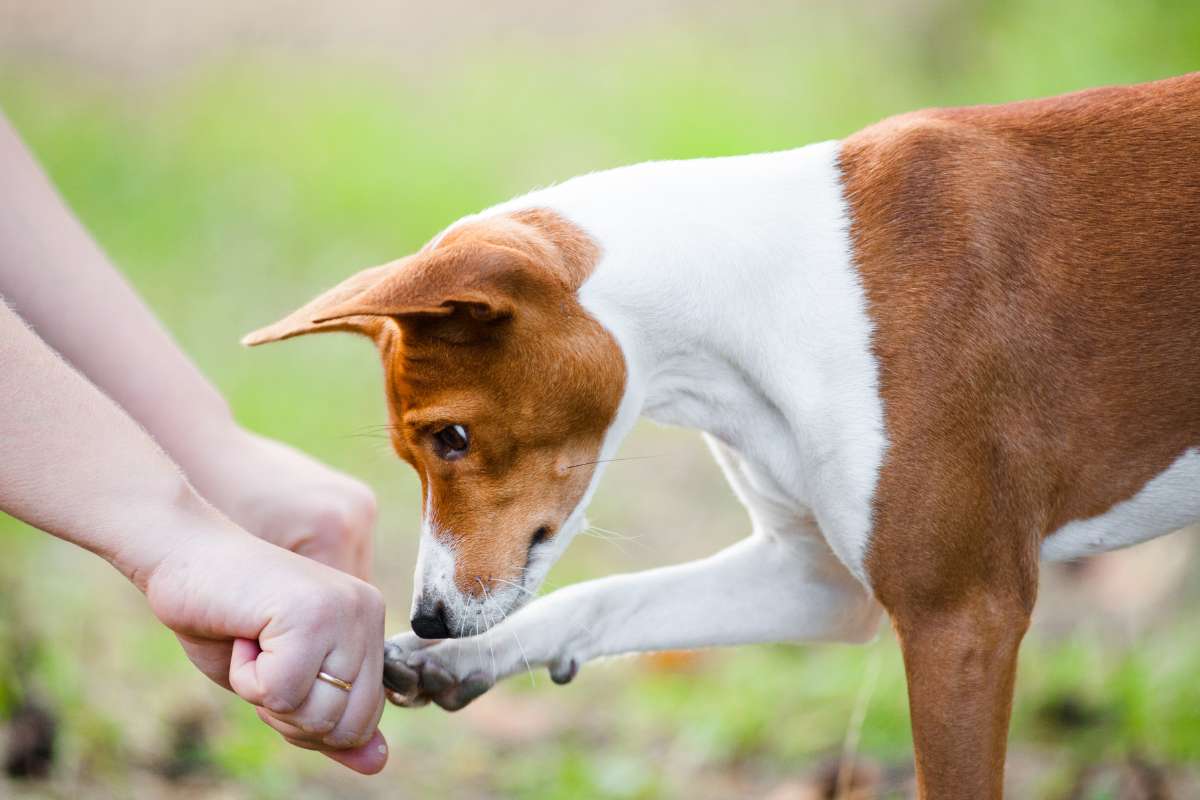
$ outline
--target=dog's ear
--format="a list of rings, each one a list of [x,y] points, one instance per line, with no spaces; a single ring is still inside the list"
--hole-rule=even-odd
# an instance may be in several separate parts
[[[242,345],[253,346],[283,340],[310,333],[341,331],[353,332],[375,337],[383,323],[379,318],[367,316],[355,318],[348,317],[324,321],[317,321],[326,311],[360,294],[378,282],[384,280],[391,265],[384,265],[363,270],[330,289],[295,311],[274,323],[247,334],[241,341]]]
[[[389,317],[403,324],[420,325],[438,337],[466,341],[479,325],[510,318],[531,271],[530,259],[517,249],[495,244],[477,244],[419,253],[411,257],[360,272],[279,321],[245,336],[241,343],[253,346],[316,332],[349,331],[377,338]]]

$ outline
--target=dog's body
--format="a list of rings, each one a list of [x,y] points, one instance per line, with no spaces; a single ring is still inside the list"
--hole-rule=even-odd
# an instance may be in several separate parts
[[[1036,595],[1038,557],[1072,558],[1143,541],[1200,518],[1200,74],[1163,82],[998,107],[922,112],[885,121],[848,139],[775,154],[641,165],[577,178],[459,221],[414,258],[391,268],[386,302],[359,277],[258,335],[255,343],[323,329],[358,329],[380,341],[389,370],[406,375],[433,354],[398,364],[394,353],[437,338],[439,358],[463,359],[469,347],[519,336],[522,310],[544,285],[572,326],[583,313],[603,329],[572,335],[562,358],[587,351],[586,376],[619,386],[596,436],[563,448],[546,477],[564,488],[524,509],[515,490],[499,503],[508,545],[485,548],[474,521],[447,522],[445,489],[503,473],[493,455],[470,471],[445,472],[442,462],[420,454],[415,432],[397,446],[421,473],[427,496],[414,615],[437,613],[446,635],[487,632],[434,644],[401,636],[390,645],[389,681],[409,698],[459,707],[499,678],[541,663],[561,682],[589,659],[623,652],[785,640],[867,640],[886,608],[899,634],[908,670],[919,780],[926,797],[999,797],[1016,653]],[[599,469],[640,415],[702,430],[750,515],[747,540],[700,562],[579,584],[521,606],[579,525]],[[452,286],[432,305],[411,287],[447,270],[442,252],[492,252],[479,272],[504,279]],[[424,391],[397,377],[392,391],[394,420],[408,420]],[[521,266],[494,267],[496,248],[522,253]],[[447,333],[426,330],[434,317],[463,320]],[[543,285],[520,277],[532,273],[557,276]],[[558,387],[581,382],[555,373]]]

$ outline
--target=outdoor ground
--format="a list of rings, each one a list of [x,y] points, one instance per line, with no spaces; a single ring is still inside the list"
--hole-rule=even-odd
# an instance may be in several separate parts
[[[243,424],[301,447],[372,483],[381,499],[376,580],[389,600],[391,630],[405,629],[417,527],[415,478],[369,430],[384,419],[379,367],[370,346],[351,337],[321,337],[246,352],[236,340],[353,271],[409,252],[454,218],[540,184],[627,162],[786,148],[844,134],[890,113],[928,105],[1003,101],[1101,84],[1158,78],[1200,67],[1200,6],[1190,2],[869,2],[788,4],[514,2],[504,4],[282,3],[1,0],[0,5],[0,104],[42,159],[69,201],[182,343],[228,396]],[[911,790],[910,744],[901,659],[888,630],[869,647],[776,646],[589,664],[570,687],[555,687],[544,673],[513,679],[460,714],[390,709],[383,722],[394,756],[383,776],[365,779],[282,743],[241,704],[199,677],[132,588],[98,560],[0,517],[0,745],[24,744],[55,722],[58,746],[45,777],[0,778],[0,796],[67,798],[735,798],[906,797]],[[1192,557],[1196,535],[1182,534],[1097,563],[1047,571],[1038,619],[1022,653],[1008,781],[1014,798],[1187,798],[1200,796],[1200,567]],[[743,534],[748,525],[695,434],[646,426],[627,443],[622,454],[654,457],[612,464],[589,517],[616,536],[580,538],[546,587],[707,554]]]

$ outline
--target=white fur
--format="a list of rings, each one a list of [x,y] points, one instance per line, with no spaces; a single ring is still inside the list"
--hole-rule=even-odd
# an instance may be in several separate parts
[[[579,293],[582,304],[615,335],[626,361],[628,381],[616,419],[606,437],[600,458],[610,457],[639,415],[707,431],[714,452],[751,516],[751,537],[710,558],[687,564],[574,585],[532,602],[479,637],[427,646],[409,634],[393,640],[405,654],[419,649],[459,679],[480,670],[498,679],[529,664],[548,664],[561,671],[567,663],[629,651],[785,640],[863,640],[873,635],[881,612],[866,588],[863,562],[869,538],[871,499],[885,445],[877,368],[870,346],[871,326],[861,285],[851,263],[847,213],[836,166],[837,143],[828,142],[789,152],[710,160],[652,163],[584,176],[496,207],[469,219],[529,207],[550,207],[585,230],[603,248],[599,265]],[[537,575],[520,590],[530,595],[569,537],[555,536],[556,552],[536,555]],[[573,518],[580,518],[599,477],[599,469]],[[499,620],[506,610],[497,601],[485,613]]]
[[[603,461],[615,455],[620,443],[638,419],[640,408],[640,393],[627,387],[613,422],[606,433],[597,457],[598,462],[582,498],[551,539],[533,548],[519,584],[508,582],[489,590],[481,597],[463,593],[455,583],[454,554],[449,539],[433,521],[435,512],[431,495],[427,498],[415,574],[412,613],[415,617],[419,605],[440,600],[445,604],[448,627],[458,635],[485,630],[528,602],[543,581],[551,566],[555,563],[578,533],[586,526],[585,511],[599,483],[605,467]],[[620,343],[622,335],[613,333]]]
[[[605,440],[600,458],[609,458],[639,415],[701,430],[751,518],[749,538],[702,561],[574,585],[539,599],[509,618],[499,598],[487,598],[492,628],[480,636],[427,646],[408,634],[393,640],[412,662],[433,658],[457,679],[481,672],[497,679],[530,665],[546,664],[562,675],[589,658],[633,651],[785,640],[863,640],[873,634],[881,611],[867,589],[864,561],[871,534],[871,502],[887,442],[865,295],[851,260],[847,210],[836,165],[837,143],[827,142],[793,151],[733,158],[645,164],[584,176],[506,203],[475,217],[530,207],[550,207],[588,232],[603,248],[598,267],[579,292],[583,305],[616,336],[626,360],[629,381],[616,419]],[[1043,551],[1048,558],[1069,558],[1138,542],[1200,519],[1200,452],[1192,449],[1130,500],[1091,520],[1072,522],[1047,539]],[[518,590],[528,597],[571,537],[561,536],[536,557],[532,578]],[[600,469],[572,518],[573,536],[599,476]]]
[[[870,347],[872,328],[859,278],[851,262],[848,214],[836,164],[838,143],[830,141],[787,152],[704,160],[648,163],[581,177],[500,206],[496,211],[546,205],[575,223],[601,243],[602,261],[580,292],[581,303],[616,335],[631,366],[627,399],[653,420],[705,430],[746,458],[747,479],[763,499],[814,515],[831,548],[853,574],[865,581],[863,562],[870,531],[871,500],[885,446],[877,364]]]
[[[1043,541],[1042,557],[1052,560],[1072,559],[1133,545],[1171,532],[1200,520],[1200,449],[1193,448],[1186,451],[1168,468],[1151,480],[1133,497],[1115,505],[1105,513],[1091,519],[1071,521]]]

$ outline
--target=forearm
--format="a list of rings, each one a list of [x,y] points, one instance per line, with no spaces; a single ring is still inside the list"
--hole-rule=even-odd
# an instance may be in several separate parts
[[[0,509],[104,557],[144,591],[156,616],[176,633],[189,657],[208,677],[257,706],[260,717],[296,745],[323,750],[359,772],[376,773],[386,761],[386,745],[377,729],[383,702],[381,686],[383,601],[374,588],[345,574],[267,544],[237,528],[196,495],[178,468],[134,421],[50,350],[7,306],[0,301]],[[332,687],[316,679],[321,669],[348,676],[349,688]]]
[[[194,493],[179,469],[131,418],[51,351],[6,305],[0,305],[0,509],[52,534],[99,554],[142,588],[156,565],[180,542],[192,536],[237,531]]]
[[[113,399],[181,463],[233,426],[228,408],[222,397],[180,350],[66,206],[7,121],[0,115],[0,286],[0,293],[45,341]]]
[[[280,444],[253,435],[236,425],[225,401],[182,352],[69,211],[0,112],[0,292],[37,334],[148,432],[204,498],[241,527],[267,540],[365,578],[368,573],[374,502],[370,492],[360,484]]]

